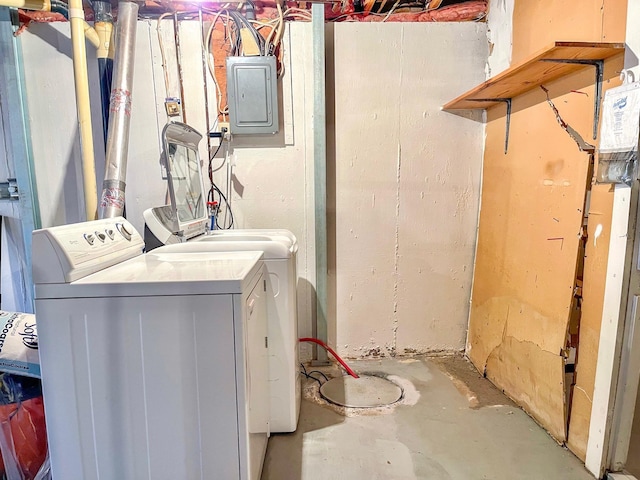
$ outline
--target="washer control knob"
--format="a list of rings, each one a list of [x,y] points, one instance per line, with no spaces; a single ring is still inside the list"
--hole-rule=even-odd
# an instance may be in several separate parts
[[[110,239],[114,241],[115,233],[113,229],[106,229],[105,232]]]
[[[106,239],[106,235],[104,233],[98,232],[96,230],[95,234],[96,236],[100,241],[100,242],[104,243],[105,239]]]
[[[93,245],[95,241],[95,238],[93,234],[84,234],[84,237],[87,242],[89,245]]]
[[[132,233],[128,230],[124,224],[120,223],[116,224],[117,229],[120,233],[126,240],[131,241],[132,235]]]

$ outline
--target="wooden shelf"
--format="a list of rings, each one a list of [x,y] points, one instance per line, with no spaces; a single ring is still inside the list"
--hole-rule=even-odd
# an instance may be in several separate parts
[[[588,66],[583,64],[569,63],[557,63],[549,60],[568,60],[591,61],[604,60],[624,52],[625,44],[621,43],[559,42],[555,42],[553,45],[533,55],[523,62],[504,71],[443,106],[444,110],[473,109],[484,109],[503,103],[505,99],[511,99],[536,87],[577,71]]]

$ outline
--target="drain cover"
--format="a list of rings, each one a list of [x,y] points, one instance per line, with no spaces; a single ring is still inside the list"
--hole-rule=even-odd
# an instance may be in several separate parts
[[[320,388],[320,393],[323,398],[328,401],[341,406],[359,408],[373,408],[392,404],[398,401],[402,398],[403,391],[399,386],[384,378],[371,375],[363,375],[357,379],[350,376],[345,376],[332,379],[324,383]]]

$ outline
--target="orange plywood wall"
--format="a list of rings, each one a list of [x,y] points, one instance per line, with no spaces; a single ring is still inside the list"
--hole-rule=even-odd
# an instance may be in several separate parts
[[[625,42],[627,0],[583,0],[579,2],[572,0],[515,0],[515,5],[513,19],[513,39],[512,64],[516,64],[530,55],[555,41],[619,42]]]
[[[536,89],[513,99],[509,152],[504,154],[505,115],[503,106],[488,111],[481,213],[467,348],[468,354],[478,369],[520,404],[559,441],[567,441],[579,456],[584,451],[590,407],[583,400],[592,397],[598,334],[595,330],[602,308],[601,292],[606,266],[606,238],[588,244],[584,276],[583,318],[588,325],[580,331],[578,371],[578,386],[587,393],[582,397],[574,392],[575,405],[571,410],[565,395],[564,352],[574,291],[589,170],[589,158],[559,125],[542,89]],[[516,0],[513,23],[513,65],[555,41],[624,41],[626,1],[614,0],[575,2],[552,0],[528,1]],[[594,73],[591,67],[546,85],[564,120],[592,144]],[[596,187],[590,210],[606,230],[610,221],[610,195],[606,187]],[[606,63],[604,89],[618,85],[617,73],[623,65],[619,55]],[[567,412],[576,416],[576,434],[567,429]],[[598,255],[605,255],[605,262],[598,261]]]

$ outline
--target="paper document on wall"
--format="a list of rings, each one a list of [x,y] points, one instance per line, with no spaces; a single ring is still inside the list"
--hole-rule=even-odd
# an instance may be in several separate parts
[[[638,139],[640,131],[640,81],[608,90],[604,96],[600,141],[598,152],[598,170],[595,179],[600,183],[624,183],[630,185],[637,177],[638,151]]]

